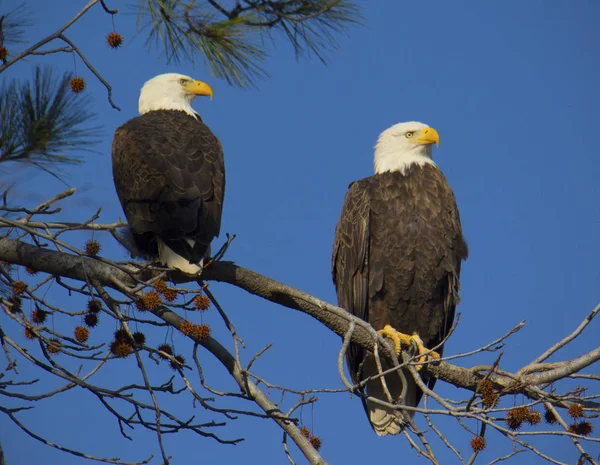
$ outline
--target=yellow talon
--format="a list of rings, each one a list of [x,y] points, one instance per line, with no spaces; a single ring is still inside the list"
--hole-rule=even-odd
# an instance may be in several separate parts
[[[418,361],[419,363],[416,367],[417,371],[423,368],[422,363],[429,357],[439,360],[440,356],[436,351],[429,351],[424,345],[420,337],[415,332],[412,336],[399,332],[389,325],[385,325],[383,329],[377,332],[383,337],[387,337],[393,341],[396,355],[400,354],[402,344],[409,347],[413,344],[417,345],[419,357]],[[426,356],[422,354],[429,352]]]

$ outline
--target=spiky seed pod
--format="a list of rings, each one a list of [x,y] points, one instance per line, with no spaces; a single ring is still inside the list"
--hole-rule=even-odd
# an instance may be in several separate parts
[[[304,427],[300,428],[301,433],[307,438],[311,437],[310,436],[310,431],[306,426],[302,426]]]
[[[529,414],[529,408],[522,406],[514,408],[513,407],[514,414],[517,418],[523,422],[528,420]]]
[[[578,403],[571,403],[568,408],[568,412],[569,416],[575,419],[583,416],[583,407]]]
[[[6,47],[2,46],[0,46],[0,60],[5,61],[8,55],[8,51],[7,51]]]
[[[37,274],[38,272],[39,271],[32,269],[34,268],[26,267],[26,273],[32,276]]]
[[[89,313],[85,315],[84,320],[85,325],[91,328],[96,327],[99,321],[98,315],[95,313]]]
[[[520,429],[522,425],[522,422],[518,420],[513,417],[507,417],[506,420],[507,427],[511,430],[516,431]]]
[[[492,408],[497,404],[499,397],[498,393],[492,392],[483,397],[482,399],[482,403],[485,409],[486,408]]]
[[[100,300],[96,299],[91,299],[88,303],[87,307],[90,312],[94,313],[98,313],[100,312],[102,308],[102,304]]]
[[[54,339],[49,340],[46,346],[47,351],[52,354],[57,354],[59,353],[62,346],[62,344],[60,340],[56,338],[52,338]]]
[[[485,439],[481,436],[476,436],[471,440],[470,445],[474,452],[479,452],[485,449],[486,445],[486,443]]]
[[[192,323],[188,321],[183,321],[180,325],[179,330],[185,335],[191,335],[195,329],[195,325]]]
[[[572,433],[577,434],[584,436],[587,436],[591,434],[593,430],[592,424],[588,421],[583,421],[578,423],[574,423],[569,427],[568,431]]]
[[[525,421],[528,417],[528,409],[523,407],[515,407],[507,412],[506,417],[506,423],[508,428],[514,431],[518,430],[522,425],[523,421]]]
[[[542,416],[541,416],[540,412],[536,411],[537,410],[530,409],[529,411],[528,420],[527,418],[528,423],[532,425],[536,425],[540,423],[541,421]]]
[[[88,340],[89,336],[89,329],[83,326],[77,326],[74,331],[75,338],[78,342],[83,343],[84,343]]]
[[[149,310],[155,310],[159,308],[162,303],[161,297],[156,291],[150,291],[143,295],[144,306]]]
[[[31,312],[31,319],[34,324],[40,325],[44,323],[48,314],[49,313],[39,308],[37,308]]]
[[[146,340],[144,333],[137,331],[138,332],[134,332],[132,336],[133,336],[134,342],[138,345],[144,345]]]
[[[494,390],[492,381],[488,379],[484,379],[479,382],[478,388],[482,398],[482,403],[485,408],[493,408],[496,404],[498,400],[499,396]]]
[[[12,291],[15,296],[19,296],[23,294],[27,291],[27,285],[25,282],[21,281],[14,281],[12,284]]]
[[[545,411],[544,417],[545,421],[549,424],[555,424],[557,421],[556,417],[552,411],[548,410]]]
[[[120,328],[115,331],[114,335],[114,339],[115,341],[120,343],[124,342],[125,343],[129,343],[130,341],[129,337],[127,333],[124,329]]]
[[[165,353],[172,356],[173,354],[173,348],[168,344],[161,344],[157,349],[161,352]],[[163,359],[164,360],[169,360],[169,357],[165,356],[166,355],[159,354],[159,357]]]
[[[106,39],[107,43],[111,48],[115,49],[119,48],[122,44],[123,40],[122,35],[116,32],[112,32],[107,35]]]
[[[312,445],[317,451],[321,448],[322,442],[319,436],[310,436],[309,440]]]
[[[174,358],[176,360],[171,360],[170,364],[172,369],[176,370],[183,367],[185,363],[185,358],[181,355],[175,355]]]
[[[87,255],[92,256],[97,256],[101,249],[101,246],[99,242],[95,240],[88,240],[85,244],[85,251]]]
[[[85,80],[81,77],[76,77],[72,78],[69,84],[71,89],[73,93],[78,93],[82,92],[85,88]]]
[[[25,327],[24,330],[24,335],[26,338],[31,340],[36,338],[37,337],[31,328],[27,327]]]
[[[207,310],[210,306],[210,300],[207,296],[203,295],[198,295],[194,297],[193,301],[194,305],[197,310],[203,311]]]
[[[9,311],[12,313],[21,312],[22,306],[22,301],[21,297],[14,295],[8,299],[8,301],[11,305],[9,307]]]
[[[125,358],[132,354],[133,349],[130,343],[117,341],[116,340],[111,343],[110,350],[114,355],[120,358]]]
[[[209,326],[204,324],[199,324],[201,325],[195,325],[195,327],[192,336],[200,340],[204,340],[209,338],[211,333],[210,327]]]
[[[493,392],[493,382],[488,379],[482,379],[478,384],[478,390],[481,394],[483,398],[484,397],[488,394]]]
[[[162,294],[166,301],[171,302],[175,300],[178,296],[178,293],[176,289],[166,289]]]
[[[166,283],[163,279],[159,279],[155,281],[153,286],[156,291],[160,293],[164,293],[168,288],[167,284]]]
[[[135,305],[138,311],[143,312],[147,311],[148,310],[145,300],[142,298],[135,300]]]

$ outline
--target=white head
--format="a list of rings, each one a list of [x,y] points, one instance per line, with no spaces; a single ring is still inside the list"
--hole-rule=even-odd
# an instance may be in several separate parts
[[[213,94],[212,88],[207,84],[184,75],[173,73],[169,73],[156,76],[145,83],[141,90],[139,101],[139,113],[142,115],[150,111],[157,110],[178,110],[183,111],[196,118],[197,114],[192,108],[191,104],[194,98],[198,96],[209,96],[212,100]]]
[[[425,164],[435,164],[432,159],[432,144],[436,143],[439,147],[440,138],[436,130],[420,122],[407,122],[397,124],[389,128],[380,134],[375,148],[374,163],[375,173],[378,174],[390,171],[399,171],[404,174],[405,170],[413,164],[417,164],[421,166]]]

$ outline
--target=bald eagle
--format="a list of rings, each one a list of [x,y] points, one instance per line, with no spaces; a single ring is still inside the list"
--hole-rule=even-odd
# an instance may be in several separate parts
[[[393,340],[398,354],[401,346],[417,346],[419,354],[435,348],[432,357],[442,356],[444,340],[453,323],[458,297],[461,262],[469,254],[463,235],[455,197],[445,177],[432,159],[432,144],[440,144],[437,130],[417,122],[395,124],[381,134],[375,148],[374,163],[375,175],[350,184],[336,230],[332,258],[332,272],[339,305],[372,325],[380,334]],[[405,423],[401,412],[363,398],[363,405],[374,431],[380,436],[402,432]],[[405,370],[404,377],[396,373],[385,375],[385,382],[394,404],[417,407],[423,394],[409,372]],[[351,345],[346,354],[348,369],[355,384],[377,374],[378,370],[373,355],[356,345]],[[381,377],[366,382],[366,395],[389,402]],[[423,382],[432,389],[436,380],[420,371]],[[408,383],[403,398],[403,377]],[[383,370],[391,368],[384,363]]]
[[[225,177],[223,151],[219,140],[203,122],[199,114],[190,106],[195,96],[214,96],[210,85],[183,75],[170,73],[157,76],[145,83],[141,90],[139,101],[139,116],[130,120],[116,130],[112,147],[112,164],[115,187],[129,225],[134,244],[139,254],[148,258],[158,258],[163,264],[190,274],[197,274],[201,271],[204,257],[210,253],[210,243],[219,234],[224,197]]]

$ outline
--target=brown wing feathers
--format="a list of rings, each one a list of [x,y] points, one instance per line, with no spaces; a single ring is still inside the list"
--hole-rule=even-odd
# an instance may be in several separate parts
[[[467,257],[467,247],[463,237],[455,198],[441,171],[433,165],[418,166],[414,165],[403,174],[399,172],[389,172],[373,176],[352,184],[347,194],[335,236],[332,268],[339,304],[355,315],[369,322],[377,331],[388,324],[406,334],[418,333],[427,347],[432,348],[442,341],[451,327],[458,298],[458,282],[461,261]],[[355,382],[361,381],[361,376],[357,371],[365,355],[361,348],[352,346],[347,355],[349,370]],[[436,379],[426,380],[432,388]]]
[[[223,152],[219,141],[202,121],[179,111],[160,110],[150,112],[129,121],[117,130],[113,143],[113,173],[116,189],[138,247],[151,255],[157,255],[156,236],[161,238],[176,253],[196,263],[202,258],[212,239],[219,234],[225,184]],[[186,239],[192,239],[196,244],[192,247]]]

